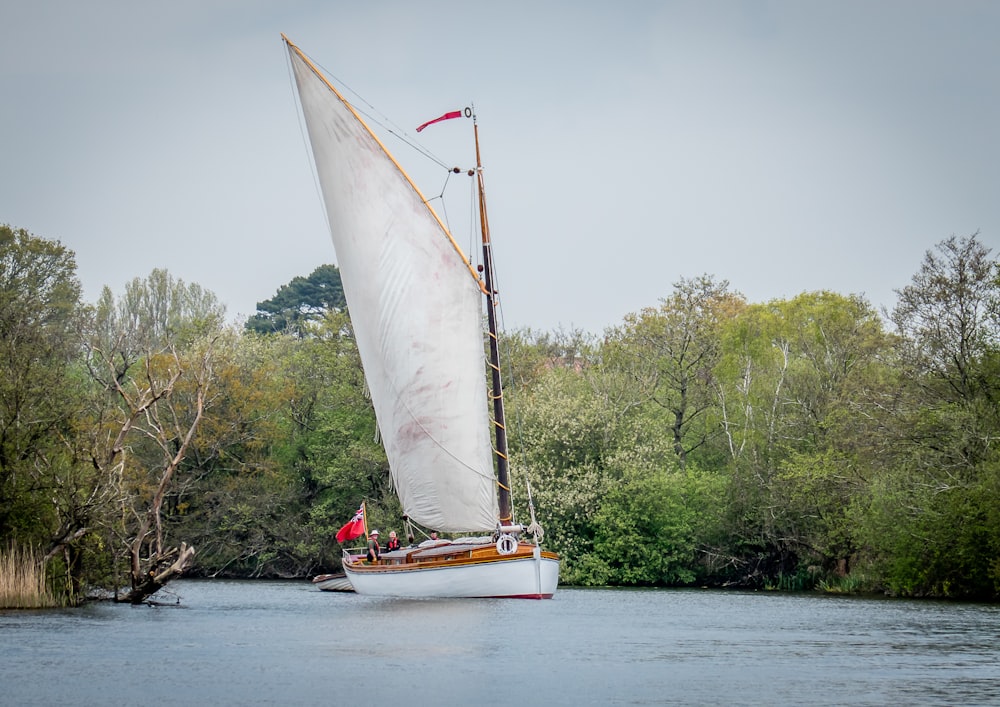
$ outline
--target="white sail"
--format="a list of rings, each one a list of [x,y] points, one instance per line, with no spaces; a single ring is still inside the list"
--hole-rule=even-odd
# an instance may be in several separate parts
[[[289,51],[322,191],[348,307],[395,485],[405,514],[421,525],[445,532],[494,530],[498,515],[484,371],[481,294],[476,280],[419,192],[345,100],[289,44]]]

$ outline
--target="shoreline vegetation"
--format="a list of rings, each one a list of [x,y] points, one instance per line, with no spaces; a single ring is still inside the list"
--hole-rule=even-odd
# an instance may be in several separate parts
[[[580,331],[509,331],[502,338],[515,516],[522,522],[537,510],[547,549],[560,554],[563,587],[708,587],[1000,601],[1000,262],[977,234],[947,238],[928,251],[909,285],[901,283],[893,310],[879,313],[863,295],[818,291],[757,304],[709,274],[662,285],[664,298],[595,335]],[[0,223],[0,537],[2,606],[72,605],[96,596],[143,604],[174,577],[247,579],[302,578],[341,570],[337,531],[364,500],[370,526],[418,537],[437,529],[406,526],[379,436],[337,267],[328,264],[283,286],[245,323],[230,323],[215,294],[158,270],[128,282],[119,295],[106,288],[96,302],[83,301],[72,250]],[[594,273],[588,287],[601,288],[603,273]]]
[[[0,547],[0,609],[33,609],[62,607],[64,605],[47,586],[45,569],[38,555],[31,549],[21,549],[11,543],[6,548]]]

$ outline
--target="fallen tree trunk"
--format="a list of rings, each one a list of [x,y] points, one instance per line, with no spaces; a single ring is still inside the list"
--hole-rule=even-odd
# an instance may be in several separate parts
[[[182,542],[180,548],[172,548],[154,559],[152,563],[153,568],[143,578],[133,577],[133,586],[130,592],[116,600],[122,603],[141,604],[175,578],[182,575],[195,554],[195,548]]]

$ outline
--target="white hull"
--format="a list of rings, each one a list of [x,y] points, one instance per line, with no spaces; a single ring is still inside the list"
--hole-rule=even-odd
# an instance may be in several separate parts
[[[501,558],[466,564],[445,564],[423,563],[423,565],[408,563],[395,566],[351,566],[345,563],[345,571],[357,594],[414,598],[486,597],[523,598],[551,598],[555,592],[558,582],[559,561],[539,554],[507,559]]]

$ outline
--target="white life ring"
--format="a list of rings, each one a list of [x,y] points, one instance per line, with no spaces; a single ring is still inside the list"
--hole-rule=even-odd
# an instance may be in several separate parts
[[[496,543],[497,552],[501,555],[510,555],[516,553],[518,546],[518,540],[512,535],[505,533],[499,537]]]

